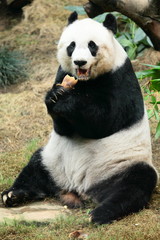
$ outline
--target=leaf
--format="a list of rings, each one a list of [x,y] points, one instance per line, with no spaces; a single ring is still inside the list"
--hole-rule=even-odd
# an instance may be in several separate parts
[[[107,14],[108,13],[105,13],[101,14],[95,17],[94,20],[100,22],[100,23],[104,22],[105,18]]]
[[[128,32],[124,32],[124,36],[131,42],[131,46],[133,43],[133,39],[130,33]]]
[[[160,91],[160,79],[153,79],[155,80],[150,80],[151,83],[150,88],[156,90],[156,91]]]
[[[153,93],[150,91],[151,90],[147,88],[149,87],[144,87],[144,92],[148,94],[149,96]]]
[[[148,77],[151,77],[152,79],[151,81],[155,82],[159,82],[160,80],[160,66],[158,65],[142,64],[149,67],[150,67],[152,68],[147,70],[141,71],[136,73],[136,76],[141,79]]]
[[[155,139],[158,140],[156,139],[160,138],[160,120],[159,122],[156,129]]]
[[[136,44],[138,43],[146,37],[146,35],[144,31],[140,28],[137,28],[135,32],[135,34],[134,39],[133,39]]]
[[[143,65],[154,68],[155,69],[156,69],[160,70],[160,65],[155,65],[147,64],[143,64]]]
[[[148,118],[149,119],[153,117],[154,116],[153,109],[149,109],[151,110],[147,110]]]
[[[160,82],[160,79],[152,79],[154,80],[149,80],[152,82]]]
[[[63,8],[72,12],[76,11],[78,14],[79,15],[86,15],[86,13],[83,6],[76,6],[68,5],[70,6],[66,6]]]
[[[151,98],[152,104],[155,104],[156,102],[156,97],[152,95]]]
[[[149,37],[147,35],[146,40],[147,42],[150,47],[153,47],[153,45]]]
[[[142,52],[145,48],[144,44],[140,44],[138,45],[137,46],[137,52],[138,54]]]
[[[158,122],[160,120],[160,116],[158,111],[156,111],[159,109],[156,109],[155,111],[154,109],[155,118]]]
[[[136,72],[136,75],[138,79],[141,79],[149,77],[153,75],[154,71],[149,69],[150,70],[147,70]]]
[[[149,95],[145,95],[147,96],[144,96],[144,99],[145,101],[149,99]]]
[[[117,39],[122,46],[125,47],[131,47],[132,45],[131,41],[126,38],[125,36],[122,36]]]
[[[133,60],[135,58],[136,54],[136,52],[137,46],[133,46],[130,48],[129,49],[127,52],[130,59]]]

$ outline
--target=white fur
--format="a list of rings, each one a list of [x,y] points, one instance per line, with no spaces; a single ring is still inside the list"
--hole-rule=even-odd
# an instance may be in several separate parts
[[[108,137],[102,139],[96,140],[84,139],[79,137],[71,138],[60,136],[53,131],[50,139],[48,143],[44,148],[42,152],[42,163],[59,186],[69,191],[75,190],[81,194],[94,184],[106,179],[116,173],[119,173],[123,170],[139,161],[146,162],[152,166],[151,144],[150,139],[150,133],[148,123],[147,115],[145,114],[142,120],[130,128],[116,133]]]
[[[123,65],[127,57],[126,53],[124,50],[114,37],[112,31],[109,30],[101,24],[91,19],[85,19],[81,20],[77,20],[73,23],[66,27],[63,32],[59,41],[58,48],[58,52],[57,54],[58,60],[63,69],[64,70],[76,76],[76,67],[77,67],[74,63],[75,59],[80,61],[83,60],[87,61],[87,63],[83,68],[88,70],[91,66],[91,71],[90,78],[94,78],[102,74],[111,70],[115,70],[119,67]],[[94,57],[89,50],[88,45],[89,41],[94,41],[99,48],[96,56]],[[68,56],[66,49],[73,40],[76,44],[76,47],[71,57]]]

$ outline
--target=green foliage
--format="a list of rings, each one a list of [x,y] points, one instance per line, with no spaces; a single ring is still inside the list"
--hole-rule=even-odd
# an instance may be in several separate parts
[[[135,59],[145,48],[153,46],[149,38],[142,29],[135,24],[132,20],[125,16],[121,14],[117,13],[113,14],[117,17],[117,22],[120,23],[120,28],[116,36],[117,39],[124,48],[126,51],[128,55],[131,60]]]
[[[7,48],[0,48],[0,87],[3,87],[7,85],[13,84],[26,79],[27,77],[26,68],[27,60],[25,59],[24,58],[21,52],[17,51],[12,51]]]
[[[145,100],[150,100],[148,101],[152,104],[152,108],[147,110],[148,114],[148,117],[149,119],[154,117],[156,119],[157,123],[155,138],[157,139],[160,138],[160,108],[159,110],[160,102],[160,98],[158,99],[157,100],[158,94],[160,97],[160,64],[158,65],[152,65],[144,64],[147,66],[152,68],[150,69],[138,72],[136,74],[139,79],[150,78],[149,82],[149,86],[145,87],[147,86],[144,87],[145,94],[146,92]]]

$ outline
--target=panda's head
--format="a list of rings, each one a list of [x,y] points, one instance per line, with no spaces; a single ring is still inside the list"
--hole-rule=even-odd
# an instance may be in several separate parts
[[[97,22],[89,18],[81,20],[77,20],[77,13],[75,12],[71,14],[68,20],[68,26],[64,30],[60,38],[58,46],[58,51],[57,55],[59,63],[64,71],[68,72],[74,76],[79,80],[87,80],[92,79],[107,72],[116,70],[119,67],[124,64],[127,56],[124,50],[116,40],[113,35],[116,31],[116,21],[113,15],[109,14],[106,17],[103,24]]]

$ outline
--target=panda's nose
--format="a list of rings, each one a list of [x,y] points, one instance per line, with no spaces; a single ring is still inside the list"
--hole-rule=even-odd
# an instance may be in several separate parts
[[[74,64],[80,67],[81,67],[87,63],[87,61],[82,60],[80,61],[76,60],[78,61],[74,61]]]

